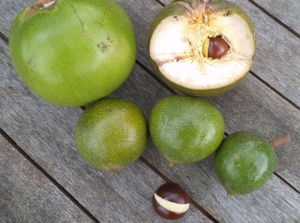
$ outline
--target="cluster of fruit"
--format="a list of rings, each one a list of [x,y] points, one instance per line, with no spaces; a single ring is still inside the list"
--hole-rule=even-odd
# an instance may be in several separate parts
[[[48,102],[61,106],[81,106],[99,100],[84,111],[77,123],[75,135],[75,140],[79,153],[92,165],[100,169],[113,173],[129,165],[145,151],[149,133],[155,146],[171,165],[197,162],[215,153],[215,170],[220,181],[229,195],[246,194],[258,189],[266,183],[275,169],[276,159],[273,147],[262,137],[250,132],[238,132],[228,136],[224,140],[225,124],[222,115],[217,108],[207,101],[192,96],[210,97],[221,94],[233,88],[245,77],[252,65],[256,47],[256,43],[253,24],[245,12],[238,6],[225,0],[176,0],[162,9],[154,19],[149,34],[149,54],[154,67],[166,83],[187,96],[173,95],[160,99],[152,110],[148,121],[138,106],[128,100],[106,97],[115,90],[127,79],[133,68],[136,57],[136,42],[134,28],[128,15],[119,4],[111,0],[38,0],[35,4],[23,10],[16,18],[11,29],[9,47],[12,63],[23,80],[35,93]],[[188,210],[187,199],[183,199],[183,204],[175,205],[162,196],[165,186],[155,193],[153,204],[158,211],[157,204],[180,212],[181,216]],[[174,191],[183,191],[177,185],[173,186]]]
[[[153,144],[172,166],[176,164],[186,164],[201,161],[214,153],[214,167],[219,180],[227,192],[228,196],[245,194],[250,193],[264,186],[272,175],[276,165],[276,157],[273,146],[262,137],[252,132],[236,132],[224,138],[225,126],[223,116],[215,106],[205,100],[188,96],[176,95],[171,95],[160,99],[152,109],[148,124],[144,115],[137,105],[125,99],[113,98],[105,98],[100,100],[87,108],[80,118],[76,127],[75,141],[79,152],[89,163],[99,169],[113,173],[129,165],[137,159],[145,151],[149,131]],[[164,217],[169,218],[182,217],[188,208],[183,211],[173,211],[178,205],[180,209],[182,205],[172,204],[175,195],[171,196],[169,190],[164,198],[156,194],[153,198],[153,204],[156,211]],[[179,198],[180,204],[186,204],[186,200]]]

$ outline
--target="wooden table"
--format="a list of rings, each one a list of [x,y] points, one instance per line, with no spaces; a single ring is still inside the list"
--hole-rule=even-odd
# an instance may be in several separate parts
[[[196,163],[169,167],[167,161],[157,152],[150,139],[145,153],[130,166],[111,176],[92,167],[79,156],[74,143],[73,134],[76,123],[82,112],[81,107],[65,108],[52,105],[40,99],[26,87],[18,76],[11,63],[8,51],[9,30],[15,16],[25,7],[35,2],[35,0],[0,0],[0,89],[1,95],[0,110],[0,222],[127,222],[151,222],[168,222],[160,217],[152,210],[151,199],[154,191],[163,183],[172,181],[180,184],[190,195],[192,204],[188,214],[178,222],[249,222],[253,223],[266,222],[286,223],[300,222],[300,95],[300,29],[299,18],[300,5],[298,0],[266,0],[262,1],[244,0],[235,0],[251,17],[256,28],[257,50],[253,67],[243,82],[231,91],[215,98],[207,99],[221,111],[225,118],[227,134],[242,130],[253,131],[262,135],[268,140],[274,139],[285,133],[290,133],[291,141],[275,149],[278,161],[276,170],[271,178],[263,188],[248,195],[226,198],[226,193],[216,177],[213,165],[213,156]],[[129,99],[137,104],[147,116],[155,103],[164,96],[177,93],[165,86],[152,70],[147,52],[147,36],[151,22],[156,14],[169,0],[119,0],[132,19],[137,32],[138,52],[136,64],[128,80],[110,96]]]

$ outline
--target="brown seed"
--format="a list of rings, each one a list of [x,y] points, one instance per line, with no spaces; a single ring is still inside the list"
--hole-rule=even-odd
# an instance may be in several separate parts
[[[162,217],[171,220],[179,219],[185,215],[189,208],[189,197],[188,195],[178,184],[174,183],[166,183],[159,187],[154,194],[152,200],[153,207],[156,213]]]
[[[214,59],[219,59],[225,55],[226,55],[230,47],[229,46],[225,40],[220,36],[216,36],[216,37],[208,37],[204,44],[203,51],[204,56],[213,58]]]

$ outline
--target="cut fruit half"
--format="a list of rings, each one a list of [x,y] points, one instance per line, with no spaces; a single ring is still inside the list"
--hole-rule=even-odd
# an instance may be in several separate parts
[[[224,0],[212,0],[208,1],[194,0],[188,0],[184,1],[175,1],[166,6],[159,12],[154,20],[150,31],[149,40],[149,49],[150,57],[159,74],[170,86],[183,93],[194,96],[215,96],[223,93],[231,89],[239,83],[246,75],[252,66],[256,48],[256,43],[253,24],[245,12],[237,5]]]

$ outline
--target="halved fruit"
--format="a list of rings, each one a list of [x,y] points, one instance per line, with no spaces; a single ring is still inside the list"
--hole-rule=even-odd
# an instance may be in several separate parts
[[[162,9],[155,18],[152,25],[149,36],[149,53],[153,64],[158,73],[166,83],[175,89],[187,95],[207,97],[219,95],[231,89],[239,83],[246,75],[252,66],[256,48],[256,42],[253,24],[248,16],[240,7],[233,3],[223,0],[182,0],[180,1],[174,1]]]

